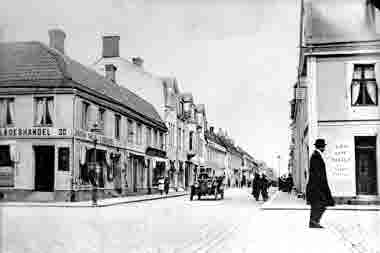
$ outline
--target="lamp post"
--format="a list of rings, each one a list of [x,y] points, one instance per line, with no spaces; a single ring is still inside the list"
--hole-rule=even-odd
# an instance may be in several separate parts
[[[99,174],[97,165],[96,150],[97,140],[97,136],[93,134],[92,138],[94,141],[94,162],[93,160],[94,168],[94,174],[92,192],[92,199],[93,205],[97,206],[97,197],[98,179],[98,174]],[[96,121],[93,125],[93,126],[90,131],[92,133],[96,133],[100,132],[100,129],[98,127],[98,125]]]
[[[277,155],[278,163],[278,190],[280,187],[280,162],[281,156],[279,155]]]

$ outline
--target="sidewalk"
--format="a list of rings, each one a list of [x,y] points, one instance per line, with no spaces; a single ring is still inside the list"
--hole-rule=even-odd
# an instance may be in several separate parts
[[[167,195],[154,194],[146,195],[131,196],[115,198],[99,199],[96,206],[92,205],[92,201],[68,202],[0,202],[0,208],[3,207],[61,207],[74,208],[97,207],[104,207],[130,203],[155,200],[169,198],[184,196],[189,193],[185,191],[180,192],[171,192]]]
[[[306,201],[301,198],[297,198],[294,192],[290,194],[286,192],[278,191],[270,198],[270,200],[263,204],[261,207],[262,210],[310,210],[310,206],[306,205]],[[329,207],[326,209],[331,210],[354,211],[380,211],[380,205],[341,205],[337,205],[333,207]]]

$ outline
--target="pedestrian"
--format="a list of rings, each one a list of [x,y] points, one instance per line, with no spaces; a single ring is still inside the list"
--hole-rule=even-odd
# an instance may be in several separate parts
[[[259,186],[260,182],[259,183],[260,179],[260,175],[256,172],[255,171],[254,177],[252,181],[252,194],[256,201],[260,200],[259,199],[260,189],[260,184]]]
[[[260,176],[259,183],[260,192],[262,197],[264,201],[267,201],[268,199],[268,193],[269,181],[266,176],[265,173],[266,172],[262,172]]]
[[[164,186],[165,180],[163,176],[159,176],[161,177],[158,179],[158,189],[161,195],[163,195],[164,190]]]
[[[320,224],[321,217],[325,211],[327,206],[334,206],[335,202],[332,196],[328,183],[326,173],[326,168],[323,156],[326,144],[324,139],[317,139],[314,144],[316,148],[312,155],[310,159],[309,176],[306,188],[306,197],[307,203],[311,205],[309,225],[310,228],[324,228]]]
[[[164,188],[166,196],[167,195],[169,191],[169,178],[167,177],[165,177],[164,184]]]
[[[286,180],[286,184],[288,193],[290,194],[293,188],[294,184],[293,179],[291,174],[290,172]]]

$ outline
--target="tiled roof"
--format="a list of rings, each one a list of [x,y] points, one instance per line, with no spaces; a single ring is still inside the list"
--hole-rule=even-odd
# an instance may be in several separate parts
[[[43,80],[59,80],[68,79],[73,81],[78,85],[92,90],[115,101],[132,110],[147,117],[166,129],[165,124],[153,106],[148,102],[129,90],[110,81],[97,73],[56,50],[50,48],[39,42],[14,42],[12,43],[0,43],[0,88],[2,81]],[[68,86],[63,81],[62,86]]]
[[[333,0],[305,0],[304,13],[305,17],[304,21],[305,29],[305,41],[312,44],[338,42],[349,42],[373,40],[380,39],[380,34],[376,32],[376,23],[374,17],[380,15],[380,10],[375,7],[366,0]]]

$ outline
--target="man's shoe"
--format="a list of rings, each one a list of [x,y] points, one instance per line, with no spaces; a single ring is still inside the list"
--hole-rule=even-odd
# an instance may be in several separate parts
[[[318,223],[314,222],[313,222],[309,222],[309,228],[325,228]]]

